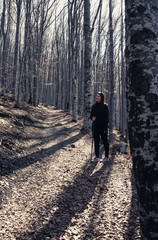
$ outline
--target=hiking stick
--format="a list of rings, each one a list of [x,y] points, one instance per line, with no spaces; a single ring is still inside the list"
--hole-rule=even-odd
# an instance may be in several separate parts
[[[95,123],[93,121],[92,126],[92,138],[91,151],[91,161],[92,159],[93,149],[93,145],[94,131],[94,127]]]

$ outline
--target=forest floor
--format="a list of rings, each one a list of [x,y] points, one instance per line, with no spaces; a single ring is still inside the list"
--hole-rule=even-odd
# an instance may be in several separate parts
[[[104,240],[125,240],[140,239],[139,228],[139,220],[137,206],[137,198],[132,171],[132,161],[129,151],[125,154],[119,152],[111,146],[110,149],[110,162],[104,164],[100,162],[96,163],[92,163],[90,158],[91,152],[91,135],[82,131],[82,119],[75,123],[71,121],[71,116],[62,110],[58,110],[52,107],[34,107],[24,103],[21,108],[15,108],[14,103],[8,98],[0,98],[0,171],[1,175],[0,180],[0,240],[44,240],[48,239],[53,240]],[[115,143],[119,141],[119,137],[116,133]]]

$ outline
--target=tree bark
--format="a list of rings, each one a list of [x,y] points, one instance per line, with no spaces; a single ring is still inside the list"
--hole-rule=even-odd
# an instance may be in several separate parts
[[[70,115],[72,112],[72,68],[73,64],[71,47],[72,41],[71,42],[72,38],[72,26],[71,28],[72,20],[72,6],[74,1],[71,2],[71,4],[69,0],[68,1],[68,59],[69,65],[68,63],[69,71],[69,76],[68,74],[69,82],[69,96],[67,105],[68,105],[67,107],[69,111]]]
[[[15,42],[14,57],[14,63],[13,78],[12,91],[14,99],[16,99],[17,95],[17,73],[18,65],[17,67],[18,63],[18,57],[19,41],[19,36],[20,26],[20,22],[21,8],[22,0],[16,0],[17,14],[16,32],[15,38]]]
[[[124,139],[125,137],[125,132],[127,128],[126,115],[126,103],[125,88],[126,90],[125,81],[125,67],[124,50],[124,29],[123,12],[123,4],[124,0],[121,0],[121,73],[122,89],[122,113],[121,111],[122,115],[122,127],[121,125],[122,135]]]
[[[2,57],[1,55],[2,61],[1,85],[2,95],[6,96],[6,90],[9,90],[7,89],[8,73],[7,64],[9,52],[10,33],[11,23],[11,16],[10,12],[11,8],[11,1],[5,2],[7,1],[3,0],[3,7],[1,19],[0,38],[2,35]],[[5,13],[8,12],[8,14]],[[7,17],[7,21],[6,19]]]
[[[23,83],[23,90],[24,98],[27,102],[28,101],[32,102],[31,92],[31,88],[30,79],[28,68],[30,69],[29,67],[30,55],[31,35],[30,31],[31,27],[31,1],[33,0],[25,0],[25,5],[26,3],[25,10],[25,24],[24,41],[23,58],[23,66],[24,70]]]
[[[113,12],[112,4],[112,0],[109,0],[109,25],[110,43],[110,51],[109,55],[110,59],[109,74],[110,89],[109,106],[109,139],[112,144],[113,141],[113,136],[114,118],[114,61],[113,57],[114,53],[113,34],[113,25],[112,10]]]
[[[84,36],[85,40],[84,57],[84,120],[83,125],[84,129],[89,130],[90,130],[91,126],[90,116],[90,112],[92,104],[92,85],[91,66],[91,55],[92,51],[91,40],[90,18],[90,0],[84,0]]]
[[[76,77],[73,78],[73,84],[72,82],[73,86],[73,106],[72,117],[72,121],[77,122],[78,120],[78,82]]]
[[[128,124],[130,146],[133,159],[133,165],[139,200],[140,223],[141,231],[141,238],[144,240],[158,239],[158,126],[158,57],[158,27],[157,23],[158,15],[158,9],[157,0],[150,1],[139,0],[141,1],[133,0],[126,0],[126,47],[127,69],[127,90]]]

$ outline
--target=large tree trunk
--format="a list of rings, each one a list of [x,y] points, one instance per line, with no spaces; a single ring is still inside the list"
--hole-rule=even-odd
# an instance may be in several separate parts
[[[126,0],[126,37],[127,41],[126,43],[127,47],[126,51],[127,63],[127,93],[128,115],[128,125],[130,146],[133,159],[133,164],[137,187],[139,200],[140,223],[141,229],[141,236],[143,240],[158,239],[158,124],[158,47],[158,27],[157,23],[158,15],[158,9],[157,0],[153,1],[149,1]]]
[[[84,34],[85,40],[84,59],[84,121],[83,125],[84,129],[89,130],[90,130],[91,125],[90,118],[90,112],[92,104],[92,85],[91,66],[91,55],[92,51],[91,42],[91,38],[90,19],[90,0],[84,0]]]

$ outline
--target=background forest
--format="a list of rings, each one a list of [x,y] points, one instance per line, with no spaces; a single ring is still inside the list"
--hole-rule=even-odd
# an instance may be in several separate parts
[[[0,57],[1,81],[1,92],[5,95],[7,91],[11,91],[18,107],[20,98],[36,106],[39,103],[56,106],[60,109],[68,110],[72,114],[73,120],[77,121],[78,115],[84,116],[84,82],[85,43],[84,26],[84,2],[75,0],[71,1],[47,0],[4,0],[0,7],[1,20],[0,37],[0,43],[1,53]],[[95,95],[99,91],[103,91],[106,96],[106,102],[110,104],[111,128],[116,127],[122,130],[123,136],[126,128],[125,95],[125,77],[124,38],[124,4],[122,0],[118,2],[110,1],[105,2],[101,0],[92,2],[90,21],[92,23],[90,27],[92,49],[87,50],[91,53],[91,87],[90,91],[91,105]]]

